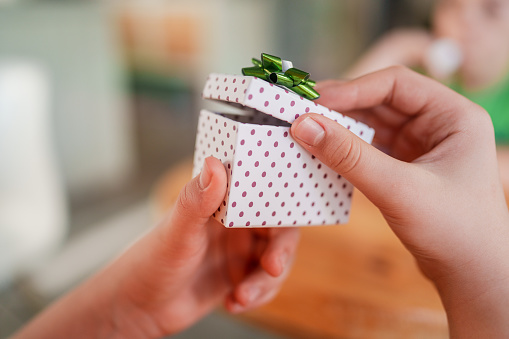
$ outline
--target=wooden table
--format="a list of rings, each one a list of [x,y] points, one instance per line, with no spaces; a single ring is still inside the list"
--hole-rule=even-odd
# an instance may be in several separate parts
[[[350,221],[347,225],[302,228],[302,235],[293,269],[277,297],[271,303],[241,316],[244,321],[291,338],[447,338],[446,316],[435,288],[419,271],[413,258],[390,230],[377,208],[360,192],[355,190]],[[191,177],[191,162],[187,161],[174,168],[163,177],[156,187],[154,198],[157,208],[162,211],[167,209],[175,202],[180,190]]]

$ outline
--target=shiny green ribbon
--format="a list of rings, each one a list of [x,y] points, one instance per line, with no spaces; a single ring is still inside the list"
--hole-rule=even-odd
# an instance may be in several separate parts
[[[251,62],[255,65],[251,67],[242,68],[242,74],[246,76],[254,76],[275,84],[287,87],[299,95],[307,99],[312,100],[319,98],[321,95],[312,88],[315,86],[316,82],[310,79],[309,73],[303,71],[293,67],[283,71],[283,60],[278,57],[262,53],[261,57],[261,61],[257,59],[253,58]]]

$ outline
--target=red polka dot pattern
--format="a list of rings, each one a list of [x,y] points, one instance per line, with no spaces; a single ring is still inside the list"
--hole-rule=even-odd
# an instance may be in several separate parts
[[[262,121],[255,119],[250,123],[242,123],[202,109],[199,121],[193,175],[198,175],[203,165],[204,159],[209,156],[215,156],[223,162],[228,172],[228,190],[221,208],[215,214],[216,219],[228,227],[275,227],[282,226],[334,224],[347,222],[351,200],[352,185],[325,166],[294,142],[288,133],[289,128],[285,126],[256,125]],[[220,128],[223,138],[217,137]],[[225,133],[230,133],[230,138],[224,137]],[[235,154],[229,149],[232,144]]]
[[[252,108],[281,120],[291,123],[301,115],[310,112],[321,114],[339,123],[348,128],[354,133],[370,144],[374,135],[374,130],[368,126],[327,108],[303,98],[292,92],[278,86],[272,86],[267,82],[257,78],[253,77],[219,74],[211,74],[206,83],[202,94],[204,98],[209,99],[219,100],[231,103],[239,103],[245,106]]]
[[[232,120],[217,114],[202,109],[199,119],[194,157],[193,176],[198,175],[203,167],[204,161],[208,156],[213,156],[217,158],[224,164],[227,173],[228,193],[233,185],[235,190],[240,189],[245,190],[242,178],[232,181],[232,176],[233,170],[239,163],[242,166],[243,159],[236,157],[237,141],[240,145],[241,140],[237,140],[238,122]],[[221,206],[215,214],[216,219],[226,225],[229,223],[228,218],[228,211],[230,208],[228,194],[227,194]]]
[[[300,97],[277,86],[271,86],[267,82],[251,77],[212,74],[208,79],[203,96],[207,98],[237,102],[255,109],[246,115],[225,115],[202,110],[200,115],[195,150],[193,175],[198,175],[206,157],[213,156],[221,160],[226,167],[228,178],[227,194],[224,201],[213,216],[227,227],[273,227],[336,224],[348,222],[353,186],[298,145],[289,134],[289,124],[299,115],[309,111],[323,114],[337,121],[370,143],[375,132],[370,127]]]

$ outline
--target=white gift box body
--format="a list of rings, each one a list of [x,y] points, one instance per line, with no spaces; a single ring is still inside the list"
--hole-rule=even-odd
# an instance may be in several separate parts
[[[309,112],[318,113],[328,117],[343,125],[368,143],[372,141],[374,130],[364,124],[301,97],[290,91],[253,77],[216,74],[210,74],[203,93],[204,98],[219,100],[248,107],[254,109],[247,115],[223,114],[202,110],[199,118],[194,160],[193,175],[197,175],[201,170],[206,157],[213,156],[222,161],[227,171],[228,180],[226,198],[213,216],[227,227],[272,227],[338,224],[347,222],[349,218],[353,186],[346,180],[323,164],[294,141],[289,133],[290,125],[299,115]]]

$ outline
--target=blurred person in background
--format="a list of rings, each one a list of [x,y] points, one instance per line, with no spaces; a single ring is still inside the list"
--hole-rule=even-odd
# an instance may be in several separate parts
[[[431,17],[432,28],[431,32],[422,29],[402,29],[391,32],[380,39],[346,74],[346,78],[354,78],[379,69],[398,64],[408,66],[442,81],[458,92],[486,109],[490,115],[495,129],[496,140],[499,147],[499,158],[504,172],[509,172],[509,146],[509,133],[509,0],[436,0]],[[504,185],[509,185],[509,175],[504,175]]]

